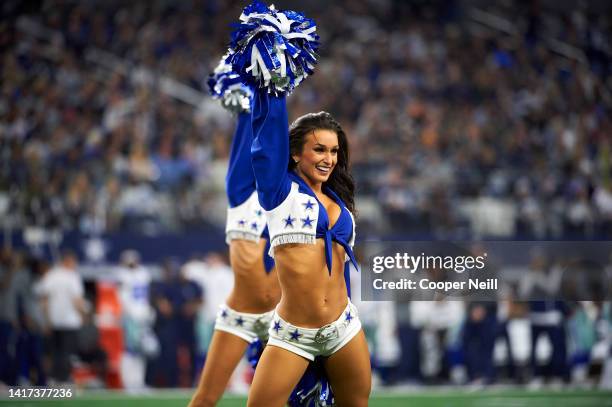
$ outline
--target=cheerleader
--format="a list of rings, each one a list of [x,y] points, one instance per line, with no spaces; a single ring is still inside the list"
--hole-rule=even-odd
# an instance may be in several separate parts
[[[349,171],[349,149],[346,135],[341,127],[328,112],[303,115],[289,127],[285,96],[312,70],[315,59],[314,49],[318,45],[314,22],[295,12],[277,11],[256,1],[246,7],[232,41],[234,53],[229,59],[244,80],[250,80],[256,84],[252,120],[254,138],[251,151],[259,201],[265,211],[270,237],[270,242],[282,293],[281,300],[274,312],[268,342],[259,362],[248,398],[248,405],[267,407],[282,406],[311,361],[321,357],[337,404],[341,406],[367,406],[371,385],[371,368],[367,343],[355,308],[349,299],[348,269],[351,263],[357,267],[352,247],[355,238],[354,205],[354,184]]]
[[[223,58],[209,82],[212,94],[221,99],[223,106],[238,113],[237,124],[232,143],[226,180],[226,187],[229,204],[226,226],[226,241],[229,245],[230,261],[234,276],[234,286],[225,304],[221,306],[215,322],[215,328],[199,384],[189,406],[194,407],[214,406],[221,397],[234,370],[249,345],[266,341],[274,306],[278,303],[280,296],[279,282],[271,258],[263,254],[267,251],[268,239],[264,212],[259,204],[255,188],[255,180],[252,169],[250,151],[252,139],[250,109],[251,90],[240,83],[239,77],[231,72],[231,67],[223,63]]]

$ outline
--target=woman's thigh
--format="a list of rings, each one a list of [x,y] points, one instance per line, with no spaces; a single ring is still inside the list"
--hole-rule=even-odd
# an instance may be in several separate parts
[[[243,339],[233,334],[218,330],[214,330],[213,337],[207,355],[204,367],[198,387],[192,398],[190,406],[213,406],[221,397],[234,370],[238,364],[249,344]]]
[[[274,346],[266,346],[257,366],[251,388],[249,392],[248,403],[248,407],[281,407],[285,405],[292,391],[301,378],[309,363],[306,359],[285,349]]]
[[[340,407],[360,407],[368,405],[368,400],[371,388],[371,372],[370,357],[367,342],[363,330],[341,349],[326,359],[325,364],[325,368],[333,391],[336,404]]]

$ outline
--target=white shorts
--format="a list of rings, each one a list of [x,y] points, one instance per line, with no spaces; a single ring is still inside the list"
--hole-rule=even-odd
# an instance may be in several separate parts
[[[360,332],[362,326],[358,316],[356,307],[349,301],[348,305],[337,320],[320,328],[304,328],[295,326],[285,321],[274,311],[273,321],[270,326],[269,333],[268,345],[279,347],[294,353],[312,361],[318,356],[328,356],[338,351]]]
[[[250,343],[259,338],[264,343],[268,338],[268,330],[275,310],[260,314],[238,312],[230,308],[226,305],[221,305],[215,323],[215,330],[224,331],[235,335]]]

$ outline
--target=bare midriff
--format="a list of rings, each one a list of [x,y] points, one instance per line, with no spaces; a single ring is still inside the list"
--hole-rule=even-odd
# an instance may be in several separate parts
[[[282,292],[282,297],[277,311],[282,319],[294,325],[307,328],[318,328],[336,320],[347,305],[348,297],[344,277],[345,250],[342,246],[333,241],[332,254],[332,270],[330,276],[325,259],[325,245],[323,239],[317,239],[315,244],[287,244],[274,247],[274,257]]]
[[[262,238],[257,242],[235,239],[230,242],[230,262],[234,276],[234,285],[231,293],[227,300],[227,305],[236,311],[248,313],[263,313],[274,309],[280,299],[281,293],[276,270],[272,269],[271,273],[266,273],[263,261],[266,240]]]

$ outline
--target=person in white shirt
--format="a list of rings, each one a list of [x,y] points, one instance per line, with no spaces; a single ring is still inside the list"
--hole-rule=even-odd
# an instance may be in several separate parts
[[[60,263],[55,266],[43,277],[39,289],[43,300],[45,312],[52,330],[51,341],[52,366],[51,377],[60,383],[69,381],[71,368],[70,361],[70,355],[76,351],[77,334],[82,325],[82,319],[87,309],[87,305],[84,295],[84,287],[82,279],[77,270],[77,256],[71,251],[64,251]]]
[[[223,303],[232,290],[233,284],[233,275],[230,267],[224,260],[221,253],[211,252],[201,260],[196,256],[184,265],[182,271],[187,279],[194,281],[199,285],[205,295],[198,316],[197,328],[198,342],[198,352],[201,354],[206,354],[211,340],[219,305]]]

